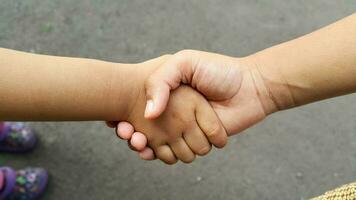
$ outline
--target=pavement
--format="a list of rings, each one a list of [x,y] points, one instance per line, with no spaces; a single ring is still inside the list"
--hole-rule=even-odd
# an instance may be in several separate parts
[[[112,130],[105,127],[102,122],[34,122],[30,124],[38,134],[39,144],[33,152],[23,155],[0,154],[0,164],[18,168],[29,166],[42,166],[50,172],[50,183],[44,199],[52,200],[83,199],[87,200],[110,199],[130,200],[141,199],[163,199],[178,200],[202,199],[206,200],[225,199],[265,199],[278,200],[293,199],[302,200],[318,195],[337,186],[356,180],[356,95],[349,95],[274,114],[266,120],[236,136],[230,138],[228,146],[221,150],[213,150],[208,156],[199,158],[191,165],[179,164],[172,166],[167,166],[157,161],[151,162],[141,161],[136,154],[127,149],[126,144],[115,137]],[[0,0],[0,47],[8,48],[44,54],[79,57],[85,57],[120,62],[140,62],[163,54],[172,53],[182,49],[197,49],[235,56],[243,56],[302,35],[310,32],[344,17],[356,11],[356,0],[331,1],[315,0],[288,1],[280,0],[263,1],[259,0],[154,0],[150,1],[134,0],[127,1],[105,0],[84,0],[80,1],[66,0]]]

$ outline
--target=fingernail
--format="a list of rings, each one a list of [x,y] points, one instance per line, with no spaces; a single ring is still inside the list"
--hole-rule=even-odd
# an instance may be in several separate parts
[[[146,118],[150,113],[151,115],[151,111],[152,112],[154,108],[154,104],[153,100],[148,100],[146,105],[145,116]]]

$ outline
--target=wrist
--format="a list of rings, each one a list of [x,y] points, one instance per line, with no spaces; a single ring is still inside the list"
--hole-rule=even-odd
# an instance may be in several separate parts
[[[127,120],[131,111],[132,110],[140,92],[140,85],[143,85],[142,80],[138,77],[140,77],[140,73],[137,66],[134,64],[127,64],[111,63],[112,73],[111,80],[109,84],[108,91],[108,100],[109,100],[108,104],[111,108],[110,109],[112,112],[108,120],[117,121],[123,121]]]
[[[259,55],[260,54],[254,54],[240,59],[242,63],[246,66],[253,79],[255,84],[256,90],[260,97],[261,103],[265,109],[265,112],[268,114],[282,110],[290,108],[295,107],[295,103],[291,92],[287,83],[278,67],[272,63],[269,59]]]
[[[113,94],[113,110],[115,111],[112,120],[119,121],[125,121],[129,119],[131,114],[135,109],[137,107],[139,107],[138,103],[142,103],[142,99],[145,99],[145,82],[147,79],[160,64],[156,59],[136,64],[121,64],[113,63],[113,78],[112,85],[110,94]],[[144,114],[142,112],[142,117]]]

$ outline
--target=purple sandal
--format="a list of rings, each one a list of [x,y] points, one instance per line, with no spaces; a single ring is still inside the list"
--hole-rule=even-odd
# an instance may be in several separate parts
[[[0,122],[0,152],[10,152],[17,153],[26,152],[33,149],[36,143],[36,139],[35,135],[31,129],[23,123],[21,122]]]
[[[26,169],[16,171],[11,168],[7,167],[0,167],[0,173],[2,173],[3,181],[2,188],[0,188],[0,200],[37,200],[44,192],[46,188],[48,180],[48,176],[47,172],[43,169],[39,168],[24,168]]]

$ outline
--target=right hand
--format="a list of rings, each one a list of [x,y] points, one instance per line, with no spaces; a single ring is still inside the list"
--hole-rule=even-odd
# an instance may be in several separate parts
[[[205,96],[212,106],[219,117],[229,135],[238,133],[262,120],[268,115],[278,110],[275,101],[272,97],[270,89],[266,85],[264,79],[259,71],[258,67],[254,62],[252,57],[239,58],[235,58],[217,54],[192,50],[184,50],[177,53],[167,61],[153,73],[145,83],[147,102],[145,114],[145,118],[154,119],[161,115],[165,109],[169,99],[170,91],[178,88],[180,84],[187,84],[194,88]],[[133,132],[125,132],[122,127],[131,125],[125,123],[118,123],[118,135],[126,135],[126,139],[133,141],[139,140],[134,137],[131,138]],[[142,159],[153,158],[153,155],[148,155],[149,147],[141,148],[145,150],[140,152]],[[135,147],[135,141],[131,144]]]

